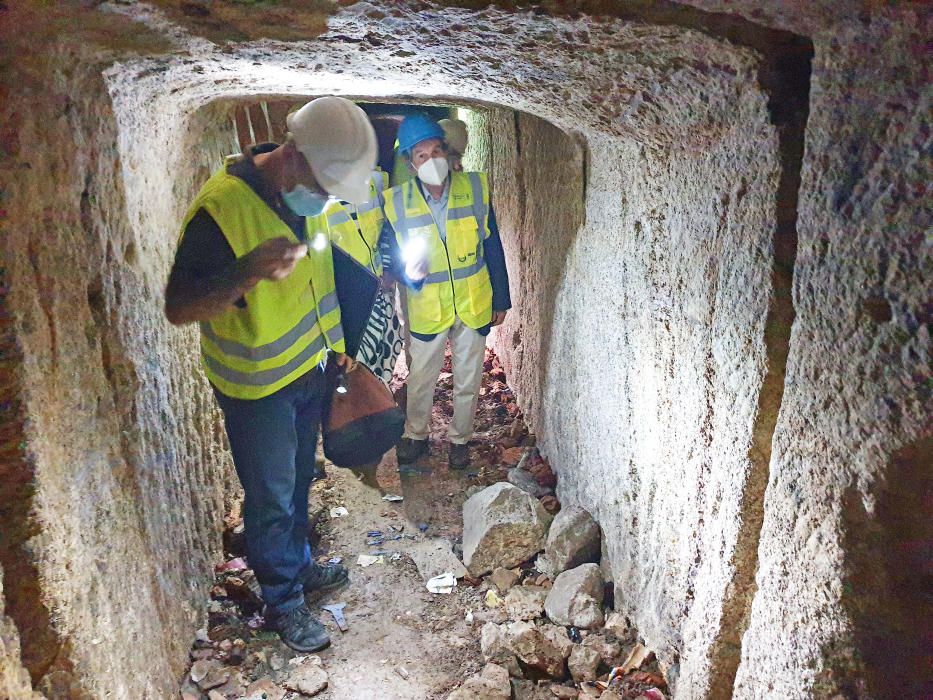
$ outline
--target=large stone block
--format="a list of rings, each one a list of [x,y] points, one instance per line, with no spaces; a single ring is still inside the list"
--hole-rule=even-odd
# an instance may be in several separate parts
[[[553,578],[564,571],[571,569],[586,563],[595,563],[600,561],[600,531],[599,526],[587,511],[580,507],[572,506],[564,508],[555,516],[548,533],[543,560],[539,559],[538,569],[548,574]]]
[[[497,567],[514,567],[543,549],[551,517],[532,496],[511,484],[500,482],[474,495],[465,502],[463,508],[463,549],[464,563],[474,576],[484,575]]]
[[[589,629],[594,629],[603,625],[604,617],[602,607],[604,592],[604,582],[598,564],[589,563],[564,572],[557,576],[545,602],[545,610],[549,619],[558,624]]]

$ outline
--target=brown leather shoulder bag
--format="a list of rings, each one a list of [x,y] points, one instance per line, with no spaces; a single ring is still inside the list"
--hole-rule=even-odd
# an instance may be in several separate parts
[[[360,362],[356,362],[351,370],[345,371],[332,363],[328,368],[328,399],[325,404],[322,424],[324,455],[339,467],[357,467],[378,462],[386,452],[396,445],[404,430],[405,414],[396,404],[388,387]]]

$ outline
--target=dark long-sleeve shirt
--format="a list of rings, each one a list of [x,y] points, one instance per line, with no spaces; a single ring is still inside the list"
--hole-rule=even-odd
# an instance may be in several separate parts
[[[199,209],[188,223],[181,241],[177,249],[171,275],[202,279],[222,274],[236,261],[236,255],[217,223],[205,209]],[[305,239],[305,218],[294,214],[265,186],[259,173],[251,160],[245,158],[229,165],[226,172],[241,179],[262,198],[265,203],[290,227],[300,241]],[[277,148],[278,144],[264,143],[252,147],[252,155],[269,152]],[[242,297],[235,304],[239,307],[246,307]]]

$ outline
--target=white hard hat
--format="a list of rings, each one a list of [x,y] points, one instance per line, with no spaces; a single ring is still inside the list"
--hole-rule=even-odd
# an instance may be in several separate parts
[[[296,146],[306,159],[318,183],[330,194],[338,199],[356,204],[365,203],[369,198],[369,179],[376,162],[378,149],[375,132],[365,112],[351,101],[340,97],[331,96],[314,99],[286,117],[286,124]]]
[[[445,134],[445,139],[450,150],[462,155],[465,153],[468,141],[467,127],[465,123],[458,119],[442,119],[438,122],[443,129]]]

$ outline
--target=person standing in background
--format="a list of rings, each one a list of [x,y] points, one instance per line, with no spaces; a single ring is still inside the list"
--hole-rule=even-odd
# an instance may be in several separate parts
[[[332,199],[323,211],[332,244],[341,249],[380,280],[380,286],[366,327],[356,357],[387,385],[391,381],[398,357],[403,348],[402,331],[399,318],[395,311],[395,278],[390,268],[389,249],[395,244],[391,239],[391,228],[386,228],[383,207],[383,193],[388,187],[388,175],[377,168],[371,173],[367,201],[357,205]]]
[[[450,166],[450,170],[456,172],[463,172],[463,166],[462,160],[468,145],[468,133],[466,124],[462,120],[456,119],[442,119],[438,122],[444,131],[445,139],[448,149],[448,159]]]
[[[449,463],[452,468],[464,469],[470,462],[468,443],[473,434],[474,415],[482,376],[486,338],[491,328],[502,323],[511,304],[506,264],[493,213],[486,175],[480,172],[450,172],[444,128],[424,113],[407,117],[398,130],[399,151],[416,177],[385,192],[385,216],[395,233],[404,269],[402,280],[407,286],[407,314],[411,335],[405,433],[396,450],[400,464],[414,462],[427,451],[434,390],[445,355],[448,339],[451,346],[454,388],[454,414],[449,427]]]

